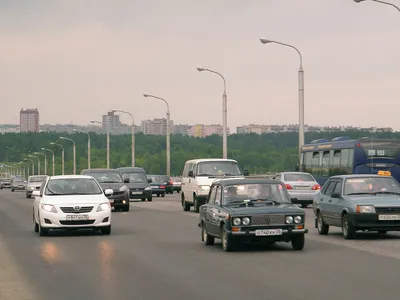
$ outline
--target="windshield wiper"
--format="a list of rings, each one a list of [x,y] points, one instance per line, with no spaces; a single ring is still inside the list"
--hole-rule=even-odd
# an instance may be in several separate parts
[[[376,194],[389,194],[400,195],[400,193],[398,192],[383,191],[380,191],[375,193]]]
[[[373,193],[363,192],[360,192],[356,193],[350,193],[346,195],[372,195],[370,194],[375,195],[375,193]]]
[[[215,175],[204,173],[202,174],[197,174],[197,176],[215,176]]]
[[[122,182],[114,181],[103,181],[100,183],[120,183]]]

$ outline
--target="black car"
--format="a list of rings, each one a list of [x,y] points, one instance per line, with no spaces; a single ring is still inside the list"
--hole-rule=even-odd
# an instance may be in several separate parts
[[[169,194],[173,194],[174,190],[173,180],[172,180],[170,176],[166,175],[159,175],[164,184],[165,184],[166,188],[166,193]]]
[[[148,179],[146,173],[144,169],[139,167],[121,167],[117,169],[129,190],[129,199],[140,199],[144,202],[147,198],[147,201],[152,201],[152,190],[150,185],[151,179]],[[129,179],[129,183],[125,182]]]
[[[123,211],[129,211],[130,207],[129,194],[129,190],[126,185],[127,183],[123,181],[122,177],[118,171],[114,169],[86,169],[81,171],[81,175],[86,175],[94,177],[99,183],[104,192],[107,189],[112,189],[114,193],[110,196],[108,196],[111,206],[115,208],[116,210],[119,209]]]
[[[166,183],[165,178],[161,175],[148,175],[147,177],[152,180],[151,181],[150,185],[152,189],[152,194],[155,194],[159,197],[165,197],[166,191]]]
[[[200,217],[198,226],[202,229],[202,240],[207,245],[213,245],[215,238],[221,238],[223,250],[228,251],[233,251],[240,242],[258,242],[270,244],[277,242],[291,242],[294,250],[303,250],[305,242],[305,235],[308,231],[305,227],[305,214],[304,210],[292,204],[288,193],[284,185],[277,180],[257,179],[223,179],[212,182],[206,204],[200,206]]]

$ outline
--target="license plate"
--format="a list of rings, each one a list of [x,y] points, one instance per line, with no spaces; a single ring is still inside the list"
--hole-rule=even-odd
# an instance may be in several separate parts
[[[131,192],[131,194],[135,195],[142,194],[142,192]]]
[[[296,187],[296,189],[301,190],[305,190],[309,189],[309,187],[305,187],[301,186],[300,187]]]
[[[282,235],[282,229],[269,229],[267,230],[256,230],[255,233],[256,236],[271,236]]]
[[[68,215],[66,216],[66,220],[88,220],[89,218],[89,216],[87,215],[82,215],[78,214],[76,215]]]
[[[158,186],[152,186],[151,188],[155,189],[160,187]]]
[[[400,215],[379,215],[378,218],[380,220],[400,220]]]

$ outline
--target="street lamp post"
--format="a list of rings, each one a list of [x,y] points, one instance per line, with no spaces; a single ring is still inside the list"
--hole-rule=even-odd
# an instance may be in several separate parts
[[[28,162],[29,161],[32,165],[32,175],[35,175],[34,161],[26,158],[23,159]]]
[[[378,0],[371,0],[371,1],[387,5],[391,6],[395,8],[400,12],[400,8],[394,4],[384,1]],[[367,0],[352,0],[357,3],[358,3],[366,1]]]
[[[55,154],[53,150],[45,148],[41,148],[41,150],[46,151],[48,151],[52,153],[52,174],[54,177],[55,173]]]
[[[24,168],[25,169],[24,172],[25,173],[24,176],[26,181],[30,175],[30,172],[29,163],[25,162],[27,161],[22,161],[19,163],[24,165],[25,166],[26,164],[27,168],[28,169]]]
[[[300,63],[298,73],[298,87],[299,109],[299,159],[300,161],[300,156],[301,146],[304,145],[304,72],[303,67],[302,56],[299,50],[295,47],[291,45],[272,40],[266,39],[262,39],[261,37],[260,41],[264,44],[270,43],[274,43],[294,49],[298,54],[300,59]]]
[[[34,152],[33,154],[39,155],[43,155],[44,157],[45,167],[44,172],[46,176],[47,174],[47,158],[46,154],[39,152]]]
[[[227,160],[227,100],[226,85],[226,81],[224,77],[221,73],[214,71],[210,69],[202,68],[198,67],[197,69],[199,72],[206,71],[219,75],[222,78],[224,86],[223,97],[223,108],[222,106],[223,114],[223,158]]]
[[[62,151],[61,159],[62,163],[62,175],[64,175],[64,149],[63,145],[56,143],[52,142],[49,144],[54,145],[60,147],[61,147]]]
[[[40,158],[36,156],[30,155],[28,156],[34,158],[38,159],[38,165],[37,166],[38,170],[38,174],[36,175],[41,175],[40,172]]]
[[[89,132],[86,132],[81,130],[73,129],[74,131],[79,132],[86,133],[88,137],[88,145],[87,143],[88,151],[87,149],[88,153],[88,169],[92,168],[91,167],[91,143],[90,136]]]
[[[106,140],[106,151],[107,169],[111,168],[110,167],[110,133],[108,128],[107,127]],[[99,124],[103,126],[103,124],[102,123],[98,121],[93,121],[92,119],[91,123],[94,124],[94,123]]]
[[[132,155],[131,153],[132,167],[135,167],[135,135],[134,122],[134,118],[132,114],[126,111],[114,109],[113,108],[112,112],[118,112],[127,114],[131,116],[132,120],[132,125],[131,130],[132,138],[131,145],[132,143],[131,149]]]
[[[167,163],[166,161],[167,169],[167,175],[170,176],[170,136],[171,132],[170,123],[170,116],[169,103],[164,99],[163,98],[152,95],[147,94],[143,94],[144,97],[149,97],[161,100],[162,101],[167,105],[167,115],[166,134],[166,157]]]
[[[76,146],[75,141],[69,138],[64,137],[60,137],[60,139],[65,140],[71,141],[73,144],[73,175],[76,175]]]

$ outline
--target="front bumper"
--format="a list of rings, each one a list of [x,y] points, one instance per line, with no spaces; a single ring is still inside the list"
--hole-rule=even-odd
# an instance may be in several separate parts
[[[379,220],[379,214],[369,214],[363,213],[365,214],[355,213],[349,213],[348,215],[349,221],[353,226],[356,230],[382,231],[400,231],[400,220]],[[388,215],[386,214],[380,214],[383,215]]]
[[[109,200],[112,207],[122,207],[129,206],[129,200],[128,193],[124,192],[126,193],[120,194],[113,194],[113,195],[108,197]]]
[[[11,184],[7,183],[3,183],[2,185],[1,183],[1,188],[11,188]]]
[[[68,214],[60,212],[58,213],[54,213],[43,210],[40,211],[40,222],[42,227],[52,229],[65,229],[98,228],[107,226],[111,225],[111,210],[110,209],[100,212],[94,212],[78,214]],[[84,220],[74,221],[67,220],[67,215],[88,215],[88,220]]]
[[[308,229],[282,228],[277,227],[272,229],[271,227],[267,228],[258,228],[257,229],[253,228],[242,229],[241,231],[235,231],[227,230],[227,234],[234,240],[253,241],[290,241],[293,236],[300,235],[308,233]],[[283,234],[277,235],[270,235],[256,236],[256,230],[270,230],[281,229]]]
[[[129,199],[138,199],[151,198],[152,196],[152,191],[151,189],[149,190],[141,190],[143,191],[131,190],[129,192]]]

